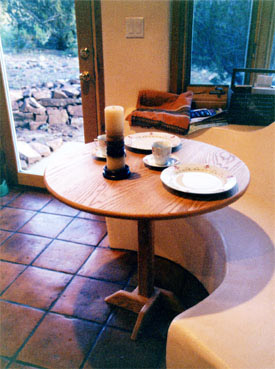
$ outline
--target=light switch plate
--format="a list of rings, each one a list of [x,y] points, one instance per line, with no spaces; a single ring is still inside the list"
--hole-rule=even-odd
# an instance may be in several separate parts
[[[144,38],[144,17],[126,17],[126,38]]]

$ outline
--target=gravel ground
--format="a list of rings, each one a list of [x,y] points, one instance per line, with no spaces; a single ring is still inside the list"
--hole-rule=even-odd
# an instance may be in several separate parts
[[[73,57],[57,51],[43,51],[34,53],[27,52],[16,54],[5,53],[4,57],[9,84],[9,88],[13,89],[17,89],[34,86],[39,86],[46,82],[54,82],[60,80],[74,79],[79,77],[79,70],[78,57]]]

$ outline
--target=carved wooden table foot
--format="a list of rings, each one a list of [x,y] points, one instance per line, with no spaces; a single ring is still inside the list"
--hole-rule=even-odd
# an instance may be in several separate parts
[[[145,297],[139,294],[138,286],[133,292],[123,291],[125,290],[120,290],[109,296],[105,298],[105,301],[110,304],[132,311],[138,314],[136,322],[132,332],[131,339],[136,340],[145,318],[148,317],[151,310],[159,301],[161,295],[164,297],[165,301],[171,309],[177,312],[180,312],[184,310],[182,305],[175,295],[171,292],[163,289],[158,288],[154,288],[153,294],[149,297]]]

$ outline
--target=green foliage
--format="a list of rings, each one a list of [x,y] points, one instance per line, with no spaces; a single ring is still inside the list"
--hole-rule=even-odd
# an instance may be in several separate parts
[[[1,0],[0,9],[2,14],[0,29],[2,41],[5,48],[11,48],[15,50],[37,48],[47,48],[61,50],[66,50],[74,54],[77,54],[77,45],[74,6],[74,0]]]
[[[195,10],[194,15],[193,37],[192,56],[192,66],[201,69],[208,69],[214,72],[219,76],[212,83],[221,83],[227,76],[232,74],[233,68],[243,68],[245,65],[245,59],[247,40],[247,36],[249,32],[249,25],[251,5],[251,0],[194,0],[194,7]]]

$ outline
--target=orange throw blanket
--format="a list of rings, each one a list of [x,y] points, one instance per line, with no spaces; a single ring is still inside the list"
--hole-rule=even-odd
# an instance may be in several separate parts
[[[158,129],[162,129],[176,133],[184,134],[188,133],[190,120],[190,109],[192,101],[193,93],[194,92],[190,91],[177,95],[172,93],[150,90],[141,90],[138,96],[137,109],[127,116],[127,118],[131,125],[136,126],[136,125],[150,128],[153,127]]]

